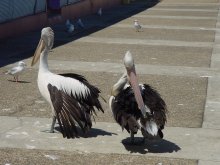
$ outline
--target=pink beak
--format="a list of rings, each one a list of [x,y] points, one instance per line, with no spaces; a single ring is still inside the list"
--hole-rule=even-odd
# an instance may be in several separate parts
[[[126,67],[127,71],[127,72],[131,86],[133,89],[136,101],[138,105],[138,107],[141,111],[144,117],[146,116],[145,105],[143,101],[143,100],[140,89],[138,81],[135,70],[135,68],[133,68],[130,70],[129,71]]]
[[[146,117],[147,113],[146,109],[141,93],[137,77],[135,69],[135,65],[134,64],[132,54],[131,56],[130,52],[127,52],[125,56],[124,61],[127,72],[128,78],[130,82],[131,86],[133,89],[136,101],[138,105],[138,107],[141,111],[144,117]]]

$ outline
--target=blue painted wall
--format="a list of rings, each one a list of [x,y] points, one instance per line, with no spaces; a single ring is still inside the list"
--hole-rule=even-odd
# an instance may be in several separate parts
[[[6,22],[11,20],[26,16],[32,15],[38,13],[46,11],[46,0],[0,0],[0,23]]]

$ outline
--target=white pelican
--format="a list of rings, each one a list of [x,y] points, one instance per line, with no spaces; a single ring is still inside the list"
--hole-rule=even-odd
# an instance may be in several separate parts
[[[12,75],[14,77],[14,81],[18,82],[18,77],[25,69],[26,65],[23,61],[19,61],[21,62],[18,62],[18,65],[10,69],[6,72],[4,73],[7,74]]]
[[[49,132],[54,132],[54,126],[57,118],[60,128],[61,132],[63,135],[63,137],[72,138],[78,137],[77,124],[85,133],[92,127],[91,116],[96,113],[95,108],[104,112],[99,100],[99,96],[100,90],[94,86],[89,83],[83,76],[70,73],[57,75],[49,71],[48,66],[47,58],[49,52],[53,45],[54,37],[54,33],[50,26],[42,29],[41,33],[41,37],[33,58],[31,66],[33,66],[38,60],[40,58],[39,70],[38,75],[38,87],[41,94],[48,102],[51,106],[53,114],[53,118],[51,128]]]
[[[162,130],[164,127],[166,120],[166,111],[167,113],[166,105],[164,101],[161,97],[157,91],[147,84],[138,84],[135,68],[134,61],[132,56],[129,50],[125,55],[124,60],[124,64],[127,71],[123,75],[116,84],[112,87],[112,95],[109,100],[109,106],[113,113],[115,119],[118,124],[124,129],[124,128],[130,133],[131,137],[131,143],[134,143],[134,136],[138,131],[140,129],[144,138],[149,139],[158,139],[163,138]]]
[[[139,32],[140,31],[142,27],[139,23],[138,20],[134,20],[134,27],[136,30],[136,32]]]

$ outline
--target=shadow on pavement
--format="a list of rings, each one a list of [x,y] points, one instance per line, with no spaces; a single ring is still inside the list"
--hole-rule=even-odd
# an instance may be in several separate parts
[[[108,136],[117,135],[116,133],[108,132],[104,130],[95,128],[90,128],[92,129],[87,132],[89,133],[84,134],[81,129],[78,128],[78,134],[80,139],[80,137],[83,138],[92,138],[100,136]],[[60,128],[61,127],[57,126],[55,128],[56,131],[60,132]]]
[[[96,14],[91,15],[81,18],[83,21],[86,28],[82,30],[75,29],[77,31],[70,35],[65,30],[65,23],[51,26],[55,33],[55,37],[54,46],[55,47],[62,45],[93,33],[112,25],[131,16],[143,11],[156,5],[161,0],[138,0],[127,5],[122,5],[103,11],[103,15],[101,17]],[[33,56],[34,51],[38,43],[40,36],[41,29],[33,32],[26,33],[19,36],[0,40],[0,67],[22,60],[29,57]],[[133,22],[130,23],[133,24]]]
[[[86,136],[82,134],[81,136],[80,134],[80,137],[84,137],[89,138],[101,136],[107,136],[118,135],[116,133],[108,132],[104,130],[95,128],[92,128],[86,135]]]
[[[16,82],[15,80],[10,80],[8,79],[9,82],[18,83],[25,83],[23,84],[28,83],[32,83],[28,81],[20,81],[20,80]]]
[[[127,138],[122,140],[122,144],[123,144],[126,150],[130,151],[130,153],[138,153],[142,154],[151,153],[168,153],[177,152],[182,149],[177,145],[174,143],[167,140],[163,139],[157,142],[145,141],[146,142],[141,144],[141,143],[134,145],[128,143],[130,139],[131,138]],[[135,139],[136,141],[140,141],[144,139],[140,137],[136,137]]]

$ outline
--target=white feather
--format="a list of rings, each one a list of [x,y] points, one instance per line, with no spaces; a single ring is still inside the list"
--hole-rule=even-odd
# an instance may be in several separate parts
[[[20,61],[17,66],[14,67],[7,71],[5,74],[14,75],[19,75],[24,71],[26,64],[22,61]]]
[[[142,125],[143,128],[150,134],[154,136],[156,136],[158,132],[158,127],[156,123],[155,122],[151,120],[152,121],[147,121],[145,126]]]
[[[46,99],[47,101],[51,102],[50,100],[50,96],[47,87],[47,85],[50,84],[57,87],[58,90],[62,90],[68,94],[69,95],[74,94],[72,95],[80,99],[84,98],[85,100],[90,93],[90,92],[89,88],[79,81],[75,79],[67,77],[59,76],[61,75],[54,74],[50,72],[45,72],[47,73],[39,73],[38,78],[38,83],[39,89],[41,93]]]
[[[139,24],[137,20],[135,20],[134,23],[134,27],[136,30],[137,31],[138,31],[142,28],[140,24]]]

